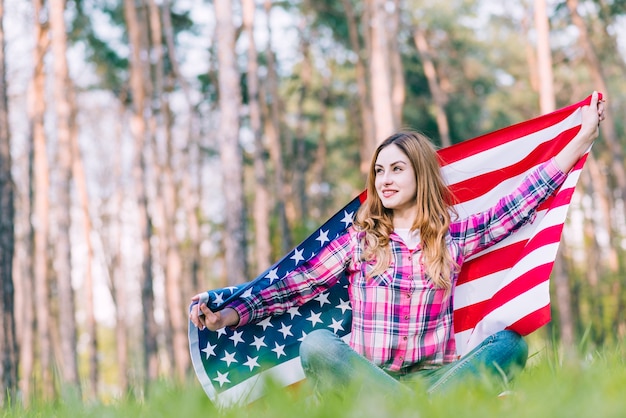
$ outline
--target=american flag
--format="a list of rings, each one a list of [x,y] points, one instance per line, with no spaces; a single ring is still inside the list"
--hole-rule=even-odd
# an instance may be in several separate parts
[[[463,355],[480,343],[486,337],[502,329],[512,329],[525,336],[546,324],[550,319],[549,278],[557,252],[570,201],[584,163],[585,157],[570,172],[564,184],[540,207],[533,220],[503,241],[465,261],[456,287],[454,321],[458,355]],[[235,329],[225,328],[217,331],[199,330],[190,322],[189,335],[191,358],[197,377],[210,399],[220,405],[251,402],[263,396],[266,378],[287,387],[305,379],[298,353],[300,342],[313,329],[327,328],[347,340],[351,329],[351,311],[346,282],[344,277],[337,285],[308,303],[279,316]],[[444,176],[459,202],[455,208],[460,217],[484,210],[515,188],[529,171],[557,154],[578,132],[581,122],[581,107],[590,103],[590,98],[546,115],[439,150]],[[250,283],[206,292],[204,298],[212,309],[219,310],[235,299],[254,293],[280,279],[311,257],[350,226],[354,216],[365,196],[362,192],[299,245]]]

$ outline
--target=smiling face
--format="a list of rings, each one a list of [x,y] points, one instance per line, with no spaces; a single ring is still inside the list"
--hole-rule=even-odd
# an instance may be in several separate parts
[[[396,144],[391,144],[380,150],[375,163],[375,185],[376,191],[384,207],[394,212],[394,218],[399,215],[402,216],[413,213],[416,207],[416,195],[417,187],[415,171],[407,155]]]

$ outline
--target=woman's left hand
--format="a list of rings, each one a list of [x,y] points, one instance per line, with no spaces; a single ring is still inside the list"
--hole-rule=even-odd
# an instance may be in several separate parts
[[[605,118],[605,99],[599,100],[599,96],[598,92],[594,91],[591,97],[590,104],[586,105],[581,108],[582,115],[581,128],[577,134],[555,157],[555,162],[563,172],[568,173],[574,165],[587,151],[593,142],[599,135],[599,128],[600,124]]]

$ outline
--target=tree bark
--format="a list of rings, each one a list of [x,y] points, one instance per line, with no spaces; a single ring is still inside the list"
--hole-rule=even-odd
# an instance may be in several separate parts
[[[248,40],[247,65],[248,107],[251,127],[254,137],[254,159],[255,187],[253,211],[255,230],[254,240],[255,244],[254,252],[255,256],[254,265],[258,271],[263,271],[271,265],[271,255],[269,199],[269,194],[265,161],[265,150],[262,138],[262,123],[259,99],[258,56],[254,34],[255,10],[255,0],[243,0],[242,4],[243,10],[243,28]]]
[[[71,120],[71,105],[68,99],[68,92],[71,88],[70,84],[67,57],[67,40],[64,16],[65,6],[65,0],[50,0],[49,14],[52,36],[51,45],[53,54],[54,70],[54,94],[56,119],[57,149],[58,184],[54,187],[57,196],[58,206],[56,211],[57,237],[55,241],[56,246],[55,262],[57,282],[60,336],[60,352],[62,390],[80,392],[76,346],[77,339],[76,332],[74,290],[72,286],[71,275],[72,271],[70,234],[71,220],[70,212],[72,207],[71,196],[72,169]]]
[[[267,17],[267,24],[268,40],[266,49],[267,69],[267,85],[262,94],[261,104],[267,110],[267,114],[265,118],[265,133],[268,143],[270,155],[273,164],[274,174],[275,201],[276,206],[275,211],[277,217],[278,229],[278,234],[280,238],[280,254],[284,254],[291,249],[292,243],[286,211],[286,195],[285,174],[283,155],[283,149],[281,141],[280,114],[280,99],[278,91],[278,84],[275,63],[275,59],[271,41],[271,14],[272,0],[264,0],[264,7]]]
[[[436,67],[433,60],[433,55],[425,35],[424,30],[416,26],[413,31],[414,42],[422,60],[424,71],[432,98],[435,112],[435,116],[442,146],[446,147],[451,145],[450,130],[447,115],[445,110],[448,100],[447,95],[440,85],[437,75]]]
[[[99,378],[98,345],[97,324],[95,315],[94,296],[94,282],[93,271],[94,251],[91,237],[93,229],[91,217],[86,175],[82,155],[79,144],[77,126],[75,122],[76,112],[75,95],[70,93],[72,128],[70,136],[71,146],[72,172],[79,204],[82,215],[82,229],[86,255],[85,260],[85,268],[83,288],[83,299],[85,314],[85,330],[88,337],[87,360],[88,366],[88,380],[89,384],[87,390],[89,397],[93,399],[97,398]]]
[[[144,390],[146,390],[148,382],[156,380],[158,375],[157,328],[154,316],[154,280],[152,270],[152,254],[150,246],[152,234],[152,221],[148,208],[148,199],[146,187],[147,180],[145,148],[148,135],[147,123],[144,115],[147,111],[147,86],[143,83],[148,83],[150,79],[149,69],[145,60],[148,55],[145,34],[140,30],[139,21],[146,21],[144,16],[139,17],[139,11],[134,0],[124,0],[124,9],[131,49],[130,70],[130,83],[133,107],[133,113],[131,121],[131,130],[135,143],[135,153],[133,165],[133,174],[139,213],[139,229],[141,233],[142,261],[141,290],[144,357],[143,366]]]
[[[596,53],[590,38],[588,32],[585,22],[578,12],[578,0],[567,0],[567,5],[571,15],[572,21],[578,30],[578,41],[581,48],[584,52],[587,65],[593,81],[599,91],[608,94],[609,90],[602,71],[603,67]],[[620,199],[626,198],[626,170],[624,167],[624,154],[615,126],[612,122],[611,113],[610,99],[605,109],[606,120],[602,125],[602,135],[610,150],[608,158],[611,169],[616,180]],[[617,271],[619,267],[618,257],[614,249],[619,247],[619,243],[615,242],[616,238],[612,227],[607,232],[611,235],[610,256],[610,267],[613,272]]]
[[[550,44],[550,35],[549,21],[547,13],[546,0],[534,0],[535,29],[537,34],[537,60],[538,70],[537,72],[539,84],[540,110],[542,114],[550,113],[556,109],[554,89],[554,83],[552,67],[552,60]]]
[[[397,130],[402,125],[403,117],[403,109],[406,96],[406,90],[403,65],[399,42],[401,6],[400,0],[394,0],[391,15],[387,20],[388,21],[390,66],[392,93],[391,97],[393,121],[394,130]]]
[[[300,64],[300,83],[298,89],[298,94],[296,116],[295,138],[296,142],[295,155],[295,166],[293,170],[292,185],[292,200],[294,207],[294,219],[297,219],[300,227],[305,224],[308,217],[307,191],[306,180],[307,165],[306,146],[306,129],[305,102],[310,91],[313,74],[313,66],[310,48],[310,41],[308,38],[307,30],[311,30],[306,20],[306,11],[302,11],[304,15],[301,20],[299,29],[300,37],[300,44],[299,46],[302,57]],[[305,0],[306,10],[310,9]],[[310,37],[315,38],[314,34]]]
[[[393,133],[396,129],[393,116],[391,74],[389,49],[389,41],[386,30],[386,23],[387,13],[385,9],[385,0],[366,0],[366,6],[369,10],[370,19],[368,28],[371,34],[371,48],[369,51],[369,79],[371,87],[371,102],[373,106],[373,115],[375,130],[375,138],[376,144],[382,142],[385,138]]]
[[[357,20],[351,0],[341,0],[345,10],[351,48],[356,55],[355,68],[355,77],[357,86],[357,90],[359,109],[359,115],[361,123],[357,128],[359,139],[361,143],[360,150],[360,171],[366,175],[369,168],[369,162],[376,146],[374,122],[367,80],[365,59],[359,38]]]
[[[220,119],[218,136],[219,140],[221,161],[223,169],[223,190],[225,201],[225,229],[224,233],[225,259],[225,267],[228,274],[228,284],[234,284],[241,283],[247,280],[247,269],[245,243],[245,227],[243,185],[243,164],[242,153],[239,143],[239,136],[240,124],[239,120],[240,96],[239,73],[237,69],[235,43],[235,32],[231,0],[215,0],[214,5],[215,9],[219,71],[218,76]]]
[[[4,21],[4,0],[0,0],[0,214],[0,277],[0,299],[2,316],[0,330],[0,389],[2,393],[0,400],[0,405],[6,406],[16,398],[18,378],[18,347],[16,337],[13,268],[15,249],[15,190],[11,171],[12,167],[8,110],[8,94],[6,81]]]
[[[44,63],[45,55],[49,45],[47,37],[47,30],[42,26],[45,21],[41,0],[33,0],[34,12],[34,24],[35,40],[33,61],[35,67],[31,86],[30,117],[32,126],[34,161],[34,215],[33,219],[34,237],[34,252],[33,257],[35,289],[38,352],[41,383],[37,386],[41,387],[41,397],[45,400],[52,400],[54,393],[54,389],[52,377],[52,367],[50,323],[50,294],[48,288],[48,240],[50,204],[49,199],[49,172],[44,123],[45,103],[45,80]],[[30,384],[22,380],[28,394],[30,391]],[[29,375],[23,379],[30,379]]]

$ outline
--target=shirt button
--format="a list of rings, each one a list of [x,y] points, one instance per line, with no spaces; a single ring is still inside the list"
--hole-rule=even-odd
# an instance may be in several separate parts
[[[410,319],[409,318],[409,315],[405,315],[404,318],[406,320]]]
[[[404,336],[403,339],[405,341],[409,338],[406,336]]]
[[[406,293],[406,297],[409,298],[411,298],[411,293]]]

